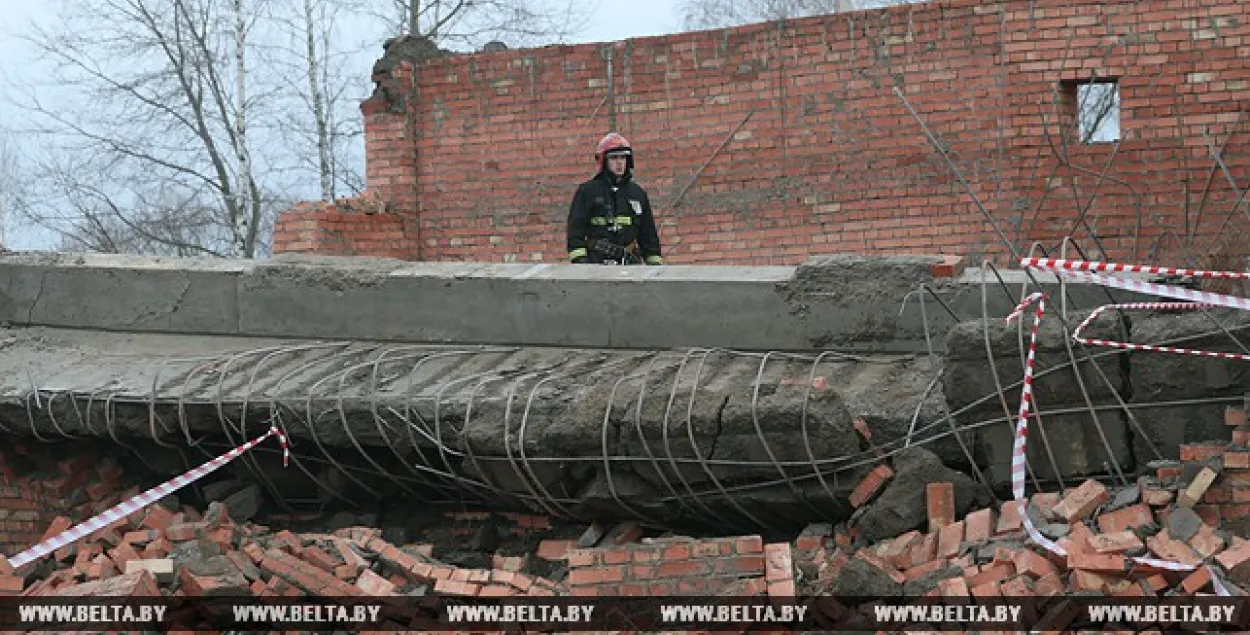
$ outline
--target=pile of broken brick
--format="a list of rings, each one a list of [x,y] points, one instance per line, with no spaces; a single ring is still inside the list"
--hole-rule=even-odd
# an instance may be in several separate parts
[[[927,597],[938,601],[969,602],[999,598],[1039,598],[1036,605],[1053,609],[1028,619],[1055,631],[1080,626],[1072,621],[1081,613],[1070,604],[1043,600],[1076,595],[1133,598],[1215,595],[1215,579],[1234,595],[1243,595],[1240,585],[1250,585],[1250,542],[1240,537],[1250,525],[1250,426],[1246,426],[1244,413],[1230,411],[1232,442],[1193,443],[1180,446],[1180,461],[1155,461],[1137,483],[1112,489],[1092,478],[1062,493],[1036,493],[1026,499],[973,510],[956,519],[956,495],[950,482],[930,482],[924,488],[928,526],[868,544],[857,538],[858,528],[840,529],[827,539],[801,539],[798,561],[810,564],[799,593],[819,599],[814,606],[826,619],[844,625],[857,619],[835,598],[848,596]],[[852,504],[863,507],[888,486],[895,471],[883,463],[870,472],[852,494]],[[1024,530],[1022,514],[1027,514],[1041,533],[1065,551],[1060,557],[1032,541]],[[1172,570],[1133,561],[1134,555],[1187,565],[1189,570]]]
[[[434,545],[418,542],[396,545],[383,539],[381,529],[355,526],[321,533],[299,533],[231,519],[229,507],[213,501],[202,514],[189,506],[153,505],[16,570],[0,557],[0,594],[46,597],[131,596],[373,597],[411,595],[474,597],[543,596],[755,596],[788,601],[809,597],[817,625],[845,627],[868,612],[845,598],[931,597],[960,601],[968,598],[1053,597],[1082,593],[1127,597],[1213,594],[1213,575],[1235,591],[1250,581],[1250,543],[1236,535],[1250,519],[1250,427],[1235,429],[1232,443],[1182,445],[1181,461],[1159,462],[1133,485],[1111,489],[1092,478],[1064,493],[1037,493],[1027,499],[973,509],[950,481],[927,482],[922,489],[925,517],[912,529],[880,539],[865,531],[863,514],[841,525],[811,525],[792,541],[767,542],[760,536],[648,538],[636,523],[592,527],[577,537],[555,539],[547,517],[485,512],[452,513],[449,523],[510,523],[512,533],[531,537],[532,552],[520,555],[497,553],[482,566],[457,566],[439,558]],[[885,493],[905,469],[896,458],[871,470],[850,498],[863,511],[886,502]],[[1022,514],[1028,514],[1040,531],[1066,550],[1067,557],[1056,557],[1031,541],[1023,530]],[[1195,566],[1196,570],[1180,572],[1145,567],[1128,559],[1139,554]],[[62,515],[42,532],[45,540],[63,531],[74,522]],[[1044,615],[1051,630],[1075,626],[1062,615]]]

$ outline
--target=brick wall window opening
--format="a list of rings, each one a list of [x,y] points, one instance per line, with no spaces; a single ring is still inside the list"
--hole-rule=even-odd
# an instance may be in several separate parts
[[[1113,143],[1120,140],[1120,93],[1117,79],[1098,79],[1089,81],[1069,82],[1064,84],[1063,88],[1065,92],[1063,102],[1073,110],[1072,116],[1075,120],[1079,142],[1083,144],[1092,144]]]

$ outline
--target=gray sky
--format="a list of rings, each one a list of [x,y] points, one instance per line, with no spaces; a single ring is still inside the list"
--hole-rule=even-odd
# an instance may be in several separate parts
[[[680,31],[680,17],[673,2],[669,0],[598,0],[584,31],[572,43],[600,42],[622,40],[627,38],[660,35]],[[47,15],[49,3],[38,0],[0,0],[0,49],[0,69],[30,63],[25,44],[16,37],[31,18],[38,19]],[[361,72],[367,75],[369,69],[365,68]]]

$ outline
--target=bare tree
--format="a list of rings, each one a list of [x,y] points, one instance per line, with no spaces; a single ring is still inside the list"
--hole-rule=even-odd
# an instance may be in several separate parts
[[[685,28],[690,29],[722,28],[758,22],[765,22],[883,7],[914,2],[919,0],[683,0],[679,6]]]
[[[262,96],[248,92],[248,42],[264,0],[67,0],[59,22],[51,28],[37,27],[27,39],[55,68],[50,84],[29,91],[24,106],[37,122],[44,154],[33,175],[62,194],[24,202],[26,216],[67,236],[95,236],[84,245],[108,251],[135,242],[244,258],[255,256],[264,214],[273,212],[275,201],[265,195],[253,158],[251,129]],[[213,236],[190,236],[171,227],[177,214],[187,214],[189,225]],[[122,228],[136,235],[134,241],[119,240],[117,234]],[[68,209],[51,209],[45,201],[69,202]],[[78,211],[78,218],[65,219],[65,211]]]
[[[0,137],[0,250],[5,249],[8,243],[8,224],[12,221],[10,212],[18,196],[17,190],[19,181],[16,158],[8,139],[8,133],[3,133]]]
[[[295,157],[301,166],[315,173],[321,200],[334,200],[343,192],[354,195],[364,189],[363,175],[351,160],[363,131],[358,108],[359,100],[368,95],[370,84],[367,73],[351,65],[375,50],[376,46],[353,45],[342,31],[363,26],[350,23],[349,17],[366,8],[361,0],[271,0],[275,7],[273,21],[280,43],[262,52],[268,67],[297,70],[272,74],[273,80],[282,87],[284,106],[277,109],[279,130],[286,142],[296,147]]]
[[[573,0],[377,0],[376,14],[389,22],[389,30],[394,35],[420,36],[447,48],[473,50],[490,41],[500,41],[517,46],[524,46],[562,41],[584,27],[589,16],[584,2]]]
[[[1077,137],[1082,144],[1114,142],[1120,140],[1119,114],[1120,104],[1118,84],[1113,81],[1092,81],[1076,85]]]
[[[516,45],[556,41],[572,33],[584,11],[576,0],[79,0],[60,0],[54,18],[32,26],[25,39],[52,69],[8,91],[27,118],[23,123],[37,152],[23,152],[23,184],[39,196],[6,196],[5,211],[60,235],[64,246],[88,250],[253,257],[267,252],[268,232],[278,213],[294,200],[308,198],[310,184],[324,200],[364,189],[359,101],[372,89],[367,68],[385,33],[399,35],[415,24],[419,36],[454,49],[501,39]]]

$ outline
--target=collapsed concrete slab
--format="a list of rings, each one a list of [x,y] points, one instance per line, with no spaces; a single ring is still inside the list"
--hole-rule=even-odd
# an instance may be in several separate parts
[[[962,274],[943,258],[818,257],[799,267],[698,267],[630,268],[409,262],[376,259],[291,257],[251,262],[43,254],[0,254],[0,319],[15,327],[2,333],[11,354],[0,358],[0,430],[39,438],[84,437],[152,447],[147,460],[172,473],[255,436],[277,421],[291,433],[300,460],[289,470],[278,469],[277,453],[267,448],[239,464],[264,481],[265,495],[320,505],[349,504],[404,495],[443,500],[474,499],[568,517],[642,519],[663,524],[690,521],[749,528],[845,518],[853,511],[847,496],[874,462],[909,444],[924,446],[950,468],[986,470],[993,485],[1005,486],[1027,329],[1000,321],[1017,299],[987,289],[987,272]],[[1130,471],[1146,439],[1133,415],[1115,416],[1118,399],[1136,398],[1125,353],[1100,354],[1073,367],[1054,313],[1043,323],[1035,387],[1049,443],[1030,442],[1030,464],[1041,479],[1099,474],[1110,464]],[[1090,336],[1124,340],[1127,326],[1107,313],[1086,331]],[[1102,289],[1067,284],[1072,305],[1092,306]],[[933,346],[946,359],[910,357]],[[994,272],[1011,285],[1025,272]],[[984,310],[988,320],[956,323]],[[1055,292],[1053,278],[1039,277],[1044,290]],[[1097,409],[1097,427],[1079,411]]]
[[[342,504],[409,494],[422,497],[469,498],[574,518],[636,518],[663,524],[707,522],[781,527],[850,516],[846,497],[873,460],[869,447],[888,450],[910,432],[938,428],[941,398],[928,363],[910,356],[861,358],[838,355],[757,354],[715,350],[641,352],[525,347],[448,347],[352,342],[324,342],[20,328],[0,331],[0,426],[9,434],[46,438],[93,437],[204,450],[205,457],[263,433],[275,421],[291,435],[297,465],[283,471],[271,446],[242,463],[268,484],[270,494]],[[171,473],[190,467],[169,451],[150,458]],[[954,454],[950,439],[931,444]]]

